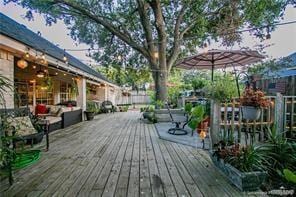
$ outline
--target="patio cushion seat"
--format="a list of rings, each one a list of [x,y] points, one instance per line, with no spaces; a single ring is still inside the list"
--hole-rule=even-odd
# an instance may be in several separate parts
[[[53,124],[61,121],[62,119],[62,117],[48,116],[47,115],[46,120],[47,120],[49,124]]]
[[[33,125],[29,116],[26,116],[22,117],[17,117],[11,118],[13,117],[8,118],[7,121],[10,125],[10,126],[14,127],[16,131],[16,135],[19,136],[25,136],[30,135],[38,133],[37,132]],[[9,135],[12,135],[12,133],[9,133]]]

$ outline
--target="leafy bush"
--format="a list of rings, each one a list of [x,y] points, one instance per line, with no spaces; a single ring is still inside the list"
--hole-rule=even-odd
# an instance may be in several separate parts
[[[217,101],[222,102],[231,100],[233,98],[238,96],[237,89],[235,82],[232,76],[227,75],[223,77],[217,77],[218,79],[214,82],[207,85],[205,89],[208,94],[208,98],[209,97]]]
[[[190,114],[193,107],[192,103],[187,103],[186,102],[185,107],[184,109],[187,114]]]

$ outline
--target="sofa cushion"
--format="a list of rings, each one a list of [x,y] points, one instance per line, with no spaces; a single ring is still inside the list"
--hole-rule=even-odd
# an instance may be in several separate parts
[[[52,124],[62,121],[62,118],[61,117],[51,116],[47,116],[46,119],[50,125],[51,124]]]
[[[33,125],[29,116],[25,116],[23,117],[13,117],[15,118],[9,117],[7,120],[8,124],[13,127],[14,127],[16,131],[16,135],[19,136],[25,136],[33,134],[36,134],[37,132]],[[12,135],[12,133],[7,134],[10,135]]]
[[[51,107],[50,105],[50,114],[53,116],[58,116],[61,109],[61,106],[56,106],[52,105]]]

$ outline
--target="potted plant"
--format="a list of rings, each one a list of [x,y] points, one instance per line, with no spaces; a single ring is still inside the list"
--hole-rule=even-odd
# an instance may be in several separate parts
[[[146,119],[152,118],[154,115],[154,108],[151,106],[149,106],[143,109],[143,118]]]
[[[94,118],[94,116],[97,110],[96,109],[95,102],[91,101],[87,101],[86,111],[84,112],[86,116],[86,118],[89,122],[89,120],[93,120]]]
[[[253,89],[252,87],[247,87],[244,91],[242,96],[240,99],[241,107],[242,111],[242,115],[244,119],[249,120],[258,120],[260,116],[261,112],[261,108],[265,108],[269,106],[269,101],[265,98],[265,94],[261,91],[257,89]]]
[[[240,146],[239,144],[235,144],[231,146],[227,146],[227,145],[224,141],[220,141],[216,146],[214,152],[212,152],[211,157],[213,162],[227,177],[234,185],[242,191],[253,191],[258,190],[265,180],[267,176],[263,162],[265,159],[264,153],[260,146]]]

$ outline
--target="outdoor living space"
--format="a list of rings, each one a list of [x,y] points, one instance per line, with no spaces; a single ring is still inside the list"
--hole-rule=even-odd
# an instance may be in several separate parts
[[[15,183],[10,188],[7,179],[1,182],[1,192],[5,191],[4,196],[119,196],[233,196],[242,196],[242,193],[229,183],[225,177],[214,167],[207,152],[187,146],[159,139],[154,125],[143,123],[140,119],[140,114],[137,110],[128,112],[97,116],[94,121],[80,123],[67,128],[60,132],[54,132],[50,134],[50,142],[51,146],[48,152],[43,152],[40,160],[33,165],[15,172]],[[39,148],[44,149],[46,144],[42,143]]]

